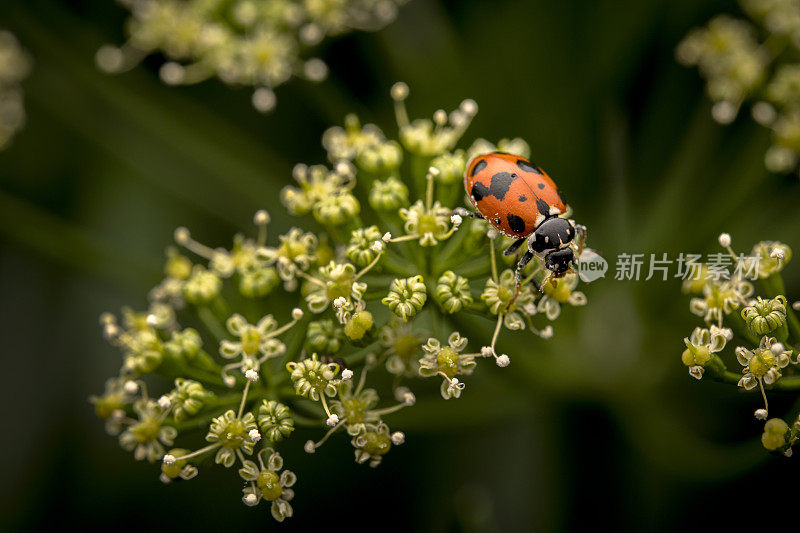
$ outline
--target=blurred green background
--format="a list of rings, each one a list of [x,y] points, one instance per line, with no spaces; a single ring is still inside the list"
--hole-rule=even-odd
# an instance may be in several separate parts
[[[263,117],[250,108],[250,93],[212,81],[191,87],[167,88],[157,80],[158,57],[127,74],[108,77],[94,68],[93,54],[103,42],[121,43],[125,11],[111,1],[2,0],[0,26],[12,30],[36,60],[33,74],[25,83],[28,124],[0,159],[0,333],[3,362],[0,527],[11,531],[77,526],[157,530],[359,528],[426,531],[663,530],[777,524],[790,517],[799,459],[770,457],[759,445],[761,426],[752,416],[759,399],[720,384],[691,380],[680,362],[681,340],[696,324],[677,280],[624,283],[610,277],[586,287],[590,305],[564,313],[552,342],[508,346],[514,363],[505,371],[487,368],[458,402],[429,401],[394,420],[409,436],[376,470],[353,464],[350,443],[339,438],[312,457],[289,451],[287,461],[299,475],[294,518],[279,526],[264,508],[246,509],[238,497],[239,481],[221,469],[204,469],[197,481],[162,487],[155,468],[137,463],[104,433],[87,400],[119,366],[118,353],[101,338],[97,315],[127,304],[142,307],[147,290],[158,281],[164,250],[176,225],[187,225],[203,243],[226,246],[234,232],[250,228],[253,211],[263,207],[272,213],[272,236],[296,223],[277,203],[277,191],[288,182],[294,162],[323,162],[320,135],[350,111],[395,133],[388,89],[398,79],[411,85],[410,111],[418,117],[474,97],[481,109],[464,139],[522,136],[530,143],[534,159],[559,182],[579,221],[589,226],[589,243],[612,260],[618,252],[709,252],[721,230],[732,233],[736,250],[745,252],[759,239],[778,239],[798,248],[798,177],[768,175],[762,161],[769,134],[745,118],[726,128],[713,123],[697,72],[674,64],[673,48],[688,30],[720,12],[737,12],[736,2],[687,0],[549,1],[410,0],[394,23],[375,34],[356,33],[324,43],[318,52],[331,68],[331,78],[318,86],[297,79],[278,89],[277,112]],[[785,273],[790,295],[800,291],[798,265],[790,264]],[[783,414],[792,399],[773,394],[770,407]]]

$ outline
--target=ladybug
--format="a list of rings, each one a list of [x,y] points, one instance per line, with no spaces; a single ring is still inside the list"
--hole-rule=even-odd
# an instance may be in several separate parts
[[[577,232],[581,234],[578,256],[582,250],[585,240],[586,228],[560,216],[567,212],[567,205],[555,183],[541,168],[522,156],[501,152],[492,152],[474,157],[467,166],[464,178],[465,189],[477,213],[470,212],[463,208],[455,209],[454,214],[485,219],[498,231],[517,240],[504,251],[504,255],[512,255],[527,241],[527,249],[517,263],[515,271],[517,288],[511,305],[519,292],[521,284],[521,272],[535,255],[542,256],[546,268],[550,271],[539,290],[552,278],[559,278],[572,271],[571,267],[576,261],[571,244],[575,239]]]

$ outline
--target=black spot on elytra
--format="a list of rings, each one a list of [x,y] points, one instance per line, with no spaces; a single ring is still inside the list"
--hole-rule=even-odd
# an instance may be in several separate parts
[[[527,199],[528,198],[524,195],[520,195],[518,199],[521,202],[525,202]]]
[[[486,160],[480,160],[474,166],[472,171],[471,176],[474,176],[485,168],[488,164]]]
[[[505,172],[499,172],[492,176],[488,194],[495,196],[499,200],[503,200],[510,187],[512,182],[517,178],[517,174],[512,174]]]
[[[541,214],[545,216],[549,216],[550,212],[550,207],[548,203],[541,199],[537,199],[536,204],[538,210]]]
[[[478,202],[482,200],[482,199],[490,194],[490,190],[484,184],[479,182],[475,182],[472,187],[471,194],[475,201]]]
[[[545,188],[545,184],[543,182],[539,182],[541,183],[538,183],[538,188],[541,190]]]
[[[521,159],[517,160],[517,166],[524,171],[538,174],[542,174],[542,171],[534,164],[528,161]]]
[[[516,215],[512,214],[508,214],[507,217],[508,222],[511,229],[513,231],[520,234],[524,233],[525,229],[525,224],[524,220],[520,217]]]

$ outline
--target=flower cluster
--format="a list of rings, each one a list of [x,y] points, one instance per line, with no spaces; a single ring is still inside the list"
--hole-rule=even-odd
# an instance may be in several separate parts
[[[501,141],[497,146],[480,138],[465,150],[456,147],[478,107],[469,99],[450,112],[436,111],[431,119],[409,120],[405,104],[409,88],[399,83],[393,89],[400,140],[389,140],[380,128],[348,117],[344,128],[332,128],[322,137],[331,165],[298,166],[294,173],[298,184],[285,187],[280,197],[291,215],[305,217],[320,230],[312,233],[297,227],[273,238],[268,233],[269,215],[261,210],[254,215],[255,236],[236,235],[230,248],[205,246],[185,228],[175,230],[176,247],[168,248],[163,280],[149,293],[149,305],[143,313],[125,308],[120,319],[105,313],[101,318],[105,337],[123,353],[120,372],[93,401],[97,413],[136,459],[161,463],[159,478],[164,482],[191,479],[210,457],[220,466],[236,470],[245,484],[242,502],[251,507],[266,499],[276,520],[291,517],[295,475],[284,468],[279,449],[297,443],[296,428],[321,430],[320,438],[303,443],[304,451],[315,454],[330,437],[345,434],[353,447],[355,462],[377,466],[392,448],[405,442],[405,434],[391,427],[391,414],[415,405],[417,392],[455,400],[465,394],[466,381],[484,359],[506,368],[512,360],[498,351],[504,332],[525,332],[546,340],[554,334],[551,324],[567,306],[584,306],[587,297],[576,287],[580,278],[571,274],[536,289],[549,272],[537,256],[521,271],[523,283],[517,296],[512,257],[497,257],[496,251],[510,244],[482,220],[464,219],[453,211],[463,199],[462,176],[468,157],[500,148],[527,155],[528,146],[519,139]],[[157,383],[168,384],[156,399],[147,393]]]
[[[684,282],[684,291],[693,295],[690,305],[691,312],[703,318],[706,327],[697,327],[690,336],[684,339],[685,349],[680,358],[691,376],[699,380],[707,375],[716,380],[736,386],[746,391],[758,389],[764,405],[755,410],[755,418],[766,421],[761,441],[768,450],[781,452],[789,456],[800,435],[800,413],[790,413],[790,422],[794,419],[792,429],[784,419],[770,417],[767,391],[783,392],[800,390],[800,374],[797,369],[798,359],[797,344],[800,340],[800,321],[795,312],[800,310],[800,302],[789,305],[781,274],[784,267],[791,258],[791,249],[783,243],[771,241],[757,243],[750,255],[755,264],[749,266],[758,269],[763,296],[754,296],[754,286],[749,282],[743,280],[744,272],[736,272],[728,279],[720,279],[709,273],[703,274],[700,280]],[[731,238],[727,233],[719,236],[719,242],[726,252],[739,260],[731,245]],[[729,370],[729,365],[734,366],[738,371]]]
[[[132,13],[126,24],[128,40],[123,46],[103,45],[96,54],[96,64],[106,72],[120,72],[132,68],[148,55],[159,52],[169,60],[160,67],[160,78],[168,85],[194,84],[215,76],[226,84],[256,87],[251,102],[258,111],[267,112],[274,108],[277,99],[273,90],[294,76],[317,82],[327,78],[328,67],[320,58],[307,58],[307,51],[329,37],[355,30],[374,31],[391,22],[396,16],[398,8],[405,0],[119,0]]]
[[[676,48],[677,60],[688,66],[697,66],[701,75],[707,82],[707,91],[713,102],[712,115],[719,123],[728,124],[734,120],[745,103],[751,104],[751,115],[756,122],[770,129],[772,134],[772,144],[765,154],[765,165],[772,172],[789,172],[797,168],[800,161],[800,63],[796,57],[800,48],[800,5],[794,0],[740,0],[741,6],[748,18],[737,18],[727,15],[720,15],[712,19],[706,27],[693,29]]]
[[[28,55],[21,47],[15,36],[7,31],[0,31],[0,150],[6,147],[11,141],[16,132],[24,126],[26,118],[23,103],[23,92],[20,84],[30,73],[32,62]]]

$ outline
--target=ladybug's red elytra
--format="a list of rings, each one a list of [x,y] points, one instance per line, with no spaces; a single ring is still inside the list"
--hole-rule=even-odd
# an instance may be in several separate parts
[[[543,256],[546,269],[550,271],[542,285],[552,278],[563,277],[575,262],[575,255],[570,245],[574,240],[577,232],[581,234],[578,256],[582,250],[585,240],[586,228],[560,216],[567,212],[567,206],[555,183],[541,168],[522,156],[501,152],[492,152],[474,157],[467,166],[464,181],[465,189],[478,213],[474,213],[462,208],[455,209],[454,214],[485,219],[498,231],[517,240],[505,250],[504,255],[513,255],[527,240],[527,249],[516,264],[517,291],[508,305],[514,302],[521,286],[521,271],[535,255]]]

